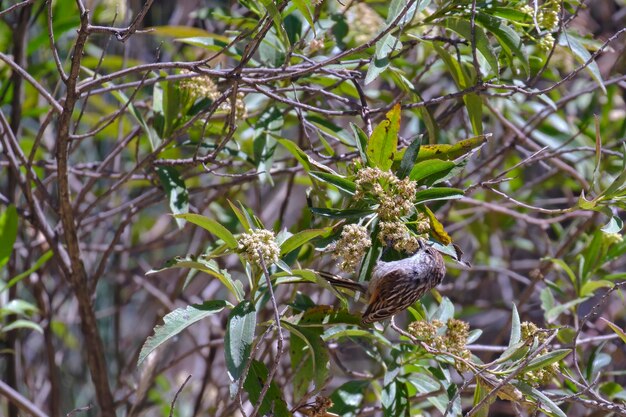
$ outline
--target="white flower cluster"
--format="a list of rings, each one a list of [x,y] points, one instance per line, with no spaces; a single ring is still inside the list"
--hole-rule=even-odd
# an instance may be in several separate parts
[[[238,251],[251,263],[261,266],[261,255],[266,267],[278,261],[280,253],[280,249],[275,240],[274,232],[262,229],[256,229],[249,232],[241,234],[238,241]]]

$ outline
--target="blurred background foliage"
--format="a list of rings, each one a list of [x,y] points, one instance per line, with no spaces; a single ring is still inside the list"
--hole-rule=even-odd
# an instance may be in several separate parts
[[[540,415],[563,416],[626,415],[623,282],[626,275],[622,230],[626,191],[626,129],[624,35],[626,4],[620,0],[579,1],[317,0],[167,1],[105,0],[0,1],[0,367],[0,415],[78,415],[277,416]],[[381,193],[359,194],[359,174],[369,166],[415,186],[398,218],[408,237],[427,239],[445,254],[448,272],[443,284],[397,318],[400,331],[384,323],[370,328],[359,323],[363,304],[321,282],[312,269],[340,272],[339,266],[352,265],[351,279],[367,280],[377,258],[398,259],[408,255],[381,237]],[[332,253],[348,224],[363,225],[371,242],[353,263]],[[392,197],[400,189],[384,185]]]

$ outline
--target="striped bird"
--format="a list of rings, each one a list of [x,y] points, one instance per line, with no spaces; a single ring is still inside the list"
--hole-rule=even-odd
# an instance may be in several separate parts
[[[368,324],[387,319],[408,308],[426,292],[435,287],[443,280],[446,270],[444,262],[440,253],[432,247],[421,244],[419,249],[413,256],[403,259],[389,262],[379,261],[373,269],[371,277],[368,283],[354,281],[321,271],[316,272],[334,286],[368,294],[368,305],[362,319],[363,323]]]

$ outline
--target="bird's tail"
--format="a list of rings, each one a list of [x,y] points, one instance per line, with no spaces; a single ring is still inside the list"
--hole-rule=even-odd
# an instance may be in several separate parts
[[[367,285],[363,283],[344,278],[330,273],[325,271],[315,271],[318,275],[335,287],[345,288],[350,290],[357,291],[364,293],[368,292],[367,291]]]

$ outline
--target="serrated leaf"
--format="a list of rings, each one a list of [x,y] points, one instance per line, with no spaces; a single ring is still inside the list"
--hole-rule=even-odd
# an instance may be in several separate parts
[[[252,303],[248,300],[244,300],[237,305],[229,314],[224,342],[224,347],[226,366],[233,381],[238,381],[244,370],[250,355],[251,348],[254,338],[256,323],[256,312]]]
[[[13,250],[13,247],[17,237],[18,225],[18,216],[16,207],[11,204],[0,214],[0,242],[3,242],[0,246],[0,268],[7,264]]]
[[[368,162],[373,166],[385,171],[391,168],[397,148],[400,125],[401,109],[400,104],[396,104],[386,115],[386,120],[382,121],[374,130],[369,140],[366,151],[368,158]]]
[[[216,221],[204,216],[198,214],[189,213],[185,214],[180,214],[174,215],[174,217],[183,219],[203,228],[223,241],[231,249],[237,248],[238,244],[236,239],[232,233],[221,224]]]
[[[163,318],[164,324],[154,327],[154,334],[145,341],[139,354],[138,365],[140,365],[146,357],[158,347],[181,332],[186,328],[204,318],[219,312],[227,306],[227,302],[223,300],[213,300],[200,304],[196,304],[183,308],[179,308],[169,313]]]
[[[169,206],[173,214],[180,214],[187,213],[189,208],[189,195],[185,184],[175,168],[167,166],[158,166],[156,170],[161,184],[164,188],[169,202]],[[179,228],[184,227],[184,220],[176,219]]]

